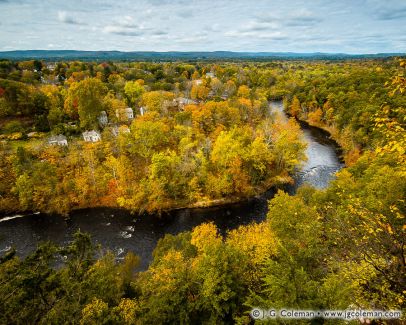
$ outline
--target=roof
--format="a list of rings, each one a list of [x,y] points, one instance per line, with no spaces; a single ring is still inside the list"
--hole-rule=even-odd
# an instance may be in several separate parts
[[[126,107],[128,108],[124,108],[116,109],[116,114],[121,113],[133,113],[133,109],[130,107]]]
[[[100,133],[98,131],[92,130],[90,131],[85,131],[82,133],[84,137],[85,136],[93,136],[97,135],[100,136]]]
[[[66,136],[60,134],[60,135],[52,136],[47,140],[50,142],[56,142],[65,141],[67,140]]]
[[[188,98],[182,97],[178,97],[176,100],[181,103],[195,103],[197,102],[193,100]]]

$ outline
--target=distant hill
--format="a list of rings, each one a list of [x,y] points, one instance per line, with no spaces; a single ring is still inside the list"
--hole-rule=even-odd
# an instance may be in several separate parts
[[[225,51],[203,52],[178,52],[174,51],[168,52],[141,51],[131,52],[109,51],[85,51],[63,50],[19,50],[17,51],[10,51],[0,52],[0,59],[20,60],[35,59],[39,59],[51,61],[68,60],[89,60],[87,61],[112,60],[155,61],[190,60],[260,60],[280,59],[331,60],[356,59],[379,58],[385,58],[397,56],[404,56],[406,53],[389,53],[367,54],[358,54],[354,55],[342,53],[319,53],[321,52],[309,53],[279,52],[237,52]]]

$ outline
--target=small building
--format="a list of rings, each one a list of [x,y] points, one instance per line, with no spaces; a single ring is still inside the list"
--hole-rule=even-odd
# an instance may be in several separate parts
[[[97,142],[101,140],[101,135],[98,131],[92,130],[90,131],[86,131],[82,133],[82,135],[84,139],[84,141],[89,142]]]
[[[175,99],[179,105],[189,105],[196,104],[198,103],[194,100],[187,98],[183,97],[179,97]]]
[[[116,114],[117,118],[121,121],[126,120],[131,120],[134,118],[133,109],[129,107],[122,109],[118,109],[116,110]]]
[[[56,64],[54,63],[47,63],[46,66],[47,69],[51,71],[54,71],[56,67]]]
[[[174,100],[164,100],[163,102],[163,106],[166,108],[170,108],[175,107],[177,106],[177,102]]]
[[[202,84],[204,82],[200,79],[195,79],[197,80],[193,80],[193,84],[197,86]]]
[[[128,126],[126,125],[122,125],[119,127],[120,126],[115,126],[111,128],[111,133],[116,137],[120,134],[129,134],[130,132],[130,130]]]
[[[106,111],[101,111],[99,116],[98,119],[100,125],[103,126],[104,126],[108,124],[108,119]]]
[[[215,78],[215,74],[213,72],[210,72],[206,73],[206,78],[211,78],[211,79]]]
[[[59,134],[61,135],[51,136],[48,140],[48,144],[51,145],[66,146],[68,145],[67,140],[67,138],[63,135]]]
[[[182,109],[183,109],[185,105],[190,105],[197,104],[197,101],[187,98],[183,97],[179,97],[174,100],[176,101],[179,108]]]

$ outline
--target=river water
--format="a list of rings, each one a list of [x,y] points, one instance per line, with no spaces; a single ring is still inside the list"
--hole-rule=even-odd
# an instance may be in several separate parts
[[[38,214],[0,218],[0,256],[14,246],[20,256],[25,256],[36,248],[39,242],[49,240],[61,245],[67,245],[72,239],[72,235],[78,230],[90,233],[94,241],[106,249],[113,251],[118,259],[122,259],[129,250],[141,257],[140,269],[146,269],[151,260],[152,252],[156,245],[158,240],[166,234],[176,234],[183,231],[187,231],[204,222],[214,222],[223,234],[241,225],[264,220],[267,212],[267,201],[275,194],[276,190],[272,189],[262,195],[244,202],[219,207],[178,210],[158,216],[138,216],[132,215],[127,211],[118,209],[100,208],[87,209],[73,212],[68,220],[56,215]],[[325,188],[336,172],[344,167],[339,158],[339,149],[324,131],[302,124],[304,139],[307,143],[307,155],[308,159],[301,170],[294,176],[295,184],[285,188],[292,195],[301,184],[308,183],[318,188]],[[277,114],[283,119],[287,118],[283,110],[282,101],[271,102],[271,110]]]

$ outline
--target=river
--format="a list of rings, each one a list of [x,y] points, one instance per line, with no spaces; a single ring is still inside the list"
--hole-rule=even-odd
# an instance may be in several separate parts
[[[167,234],[176,234],[183,231],[187,231],[204,222],[214,222],[223,234],[241,225],[264,220],[267,212],[267,201],[275,194],[275,190],[271,189],[264,194],[244,202],[219,207],[178,210],[158,216],[135,216],[124,210],[104,208],[97,208],[74,211],[67,220],[57,215],[35,214],[31,215],[6,217],[0,220],[0,256],[14,246],[20,256],[25,256],[36,248],[39,242],[49,240],[64,246],[72,240],[72,235],[78,230],[90,233],[94,241],[106,249],[113,251],[118,259],[122,259],[129,250],[141,257],[140,269],[145,270],[151,260],[152,252],[160,238]],[[336,172],[344,166],[339,158],[339,149],[334,141],[329,138],[326,132],[302,123],[301,125],[307,145],[307,155],[308,159],[301,170],[294,176],[295,184],[285,188],[289,193],[293,194],[299,186],[306,182],[318,188],[325,188]],[[287,118],[283,110],[282,101],[271,102],[271,110],[283,118]]]

